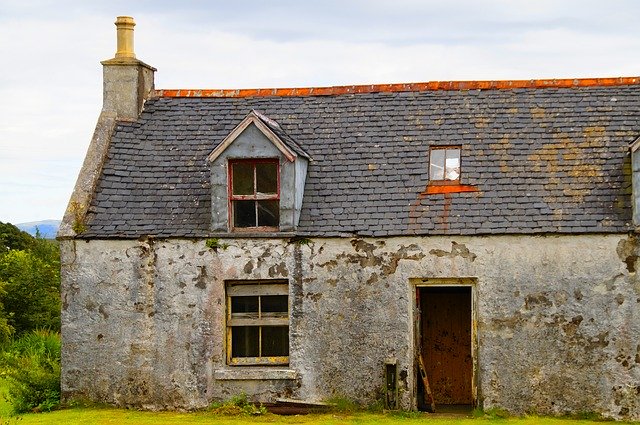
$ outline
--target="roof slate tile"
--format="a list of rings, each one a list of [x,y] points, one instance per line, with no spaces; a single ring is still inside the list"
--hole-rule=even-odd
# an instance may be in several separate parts
[[[138,122],[117,124],[88,215],[88,230],[82,237],[137,237],[145,235],[168,237],[206,237],[209,233],[211,211],[210,176],[206,157],[239,123],[254,108],[279,123],[278,134],[296,151],[311,156],[298,232],[303,235],[336,236],[351,234],[374,236],[411,235],[441,235],[554,232],[582,233],[595,232],[625,232],[631,228],[629,145],[640,133],[640,85],[627,86],[406,92],[349,94],[329,96],[209,98],[160,97],[148,100]],[[427,195],[429,146],[462,145],[462,184],[475,186],[478,192]]]

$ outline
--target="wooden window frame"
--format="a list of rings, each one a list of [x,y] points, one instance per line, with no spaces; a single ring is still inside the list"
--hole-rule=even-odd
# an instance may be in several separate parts
[[[431,146],[429,152],[429,162],[428,167],[429,181],[429,185],[438,186],[459,185],[462,175],[462,147],[459,145],[454,145],[450,146]],[[446,168],[447,150],[458,150],[459,166],[458,179],[435,179],[432,174],[431,167],[432,169],[432,153],[437,150],[441,150],[445,151],[444,155],[443,172],[443,177],[446,176]]]
[[[250,280],[248,281],[229,281],[225,282],[226,298],[226,352],[227,364],[236,366],[277,365],[289,365],[289,356],[262,356],[262,328],[266,327],[285,326],[289,329],[290,311],[288,281],[284,280]],[[232,298],[236,296],[265,296],[268,295],[287,295],[287,309],[286,316],[276,317],[262,317],[261,307],[259,302],[258,317],[243,317],[233,316],[231,310]],[[256,357],[233,357],[232,349],[233,345],[233,327],[256,326],[260,328],[258,346],[260,355]],[[289,337],[286,338],[289,344]]]
[[[240,227],[236,227],[234,217],[235,201],[245,201],[250,200],[255,202],[256,214],[256,221],[258,220],[257,201],[264,200],[274,200],[278,201],[278,208],[280,208],[280,163],[278,158],[244,158],[240,159],[230,159],[228,162],[228,195],[229,203],[228,210],[229,212],[228,217],[230,230],[234,232],[270,232],[279,231],[279,226],[262,226]],[[248,163],[253,164],[254,176],[254,193],[251,195],[234,195],[233,190],[233,165],[240,163]],[[261,194],[257,192],[257,179],[255,163],[272,163],[276,165],[276,169],[277,187],[276,194]],[[280,213],[277,220],[280,221]]]

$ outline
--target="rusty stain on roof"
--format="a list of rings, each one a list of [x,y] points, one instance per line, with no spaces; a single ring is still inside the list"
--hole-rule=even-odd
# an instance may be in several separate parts
[[[323,87],[281,88],[229,89],[159,89],[154,91],[154,97],[194,97],[198,98],[235,97],[266,97],[325,96],[349,94],[389,92],[439,91],[465,90],[484,90],[530,88],[565,88],[580,87],[634,85],[640,84],[640,77],[615,77],[611,78],[548,79],[516,80],[486,81],[438,81],[415,83],[356,85]]]

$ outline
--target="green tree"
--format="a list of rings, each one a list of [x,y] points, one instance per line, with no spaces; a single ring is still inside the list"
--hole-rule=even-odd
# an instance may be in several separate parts
[[[31,330],[43,328],[59,331],[60,327],[60,305],[59,288],[60,282],[59,261],[47,261],[37,256],[33,251],[11,250],[0,257],[0,286],[6,292],[0,296],[8,324],[20,335]]]
[[[34,244],[34,238],[26,232],[22,231],[15,226],[9,223],[4,223],[0,222],[0,252],[11,250],[28,250],[32,248]]]
[[[8,342],[12,337],[14,333],[14,328],[10,325],[8,321],[7,314],[2,303],[0,303],[0,346]],[[0,281],[0,299],[6,295],[5,283]]]

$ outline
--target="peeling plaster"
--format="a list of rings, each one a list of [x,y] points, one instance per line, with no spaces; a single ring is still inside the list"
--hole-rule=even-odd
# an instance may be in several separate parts
[[[552,415],[591,410],[611,418],[640,419],[640,308],[640,285],[626,260],[637,252],[635,239],[624,235],[558,237],[520,236],[462,237],[453,242],[445,237],[314,239],[304,244],[275,239],[229,239],[229,249],[216,252],[205,249],[204,241],[168,240],[62,242],[63,356],[62,389],[65,398],[80,396],[117,405],[151,409],[196,409],[244,391],[260,402],[283,396],[308,400],[323,400],[339,394],[367,405],[381,396],[384,359],[394,357],[398,362],[401,407],[408,410],[414,404],[412,278],[454,279],[474,277],[477,299],[479,403],[485,408],[498,407],[519,414],[529,411]],[[284,379],[216,379],[215,376],[235,376],[243,370],[225,365],[225,280],[278,278],[289,280],[290,324],[290,362]]]

